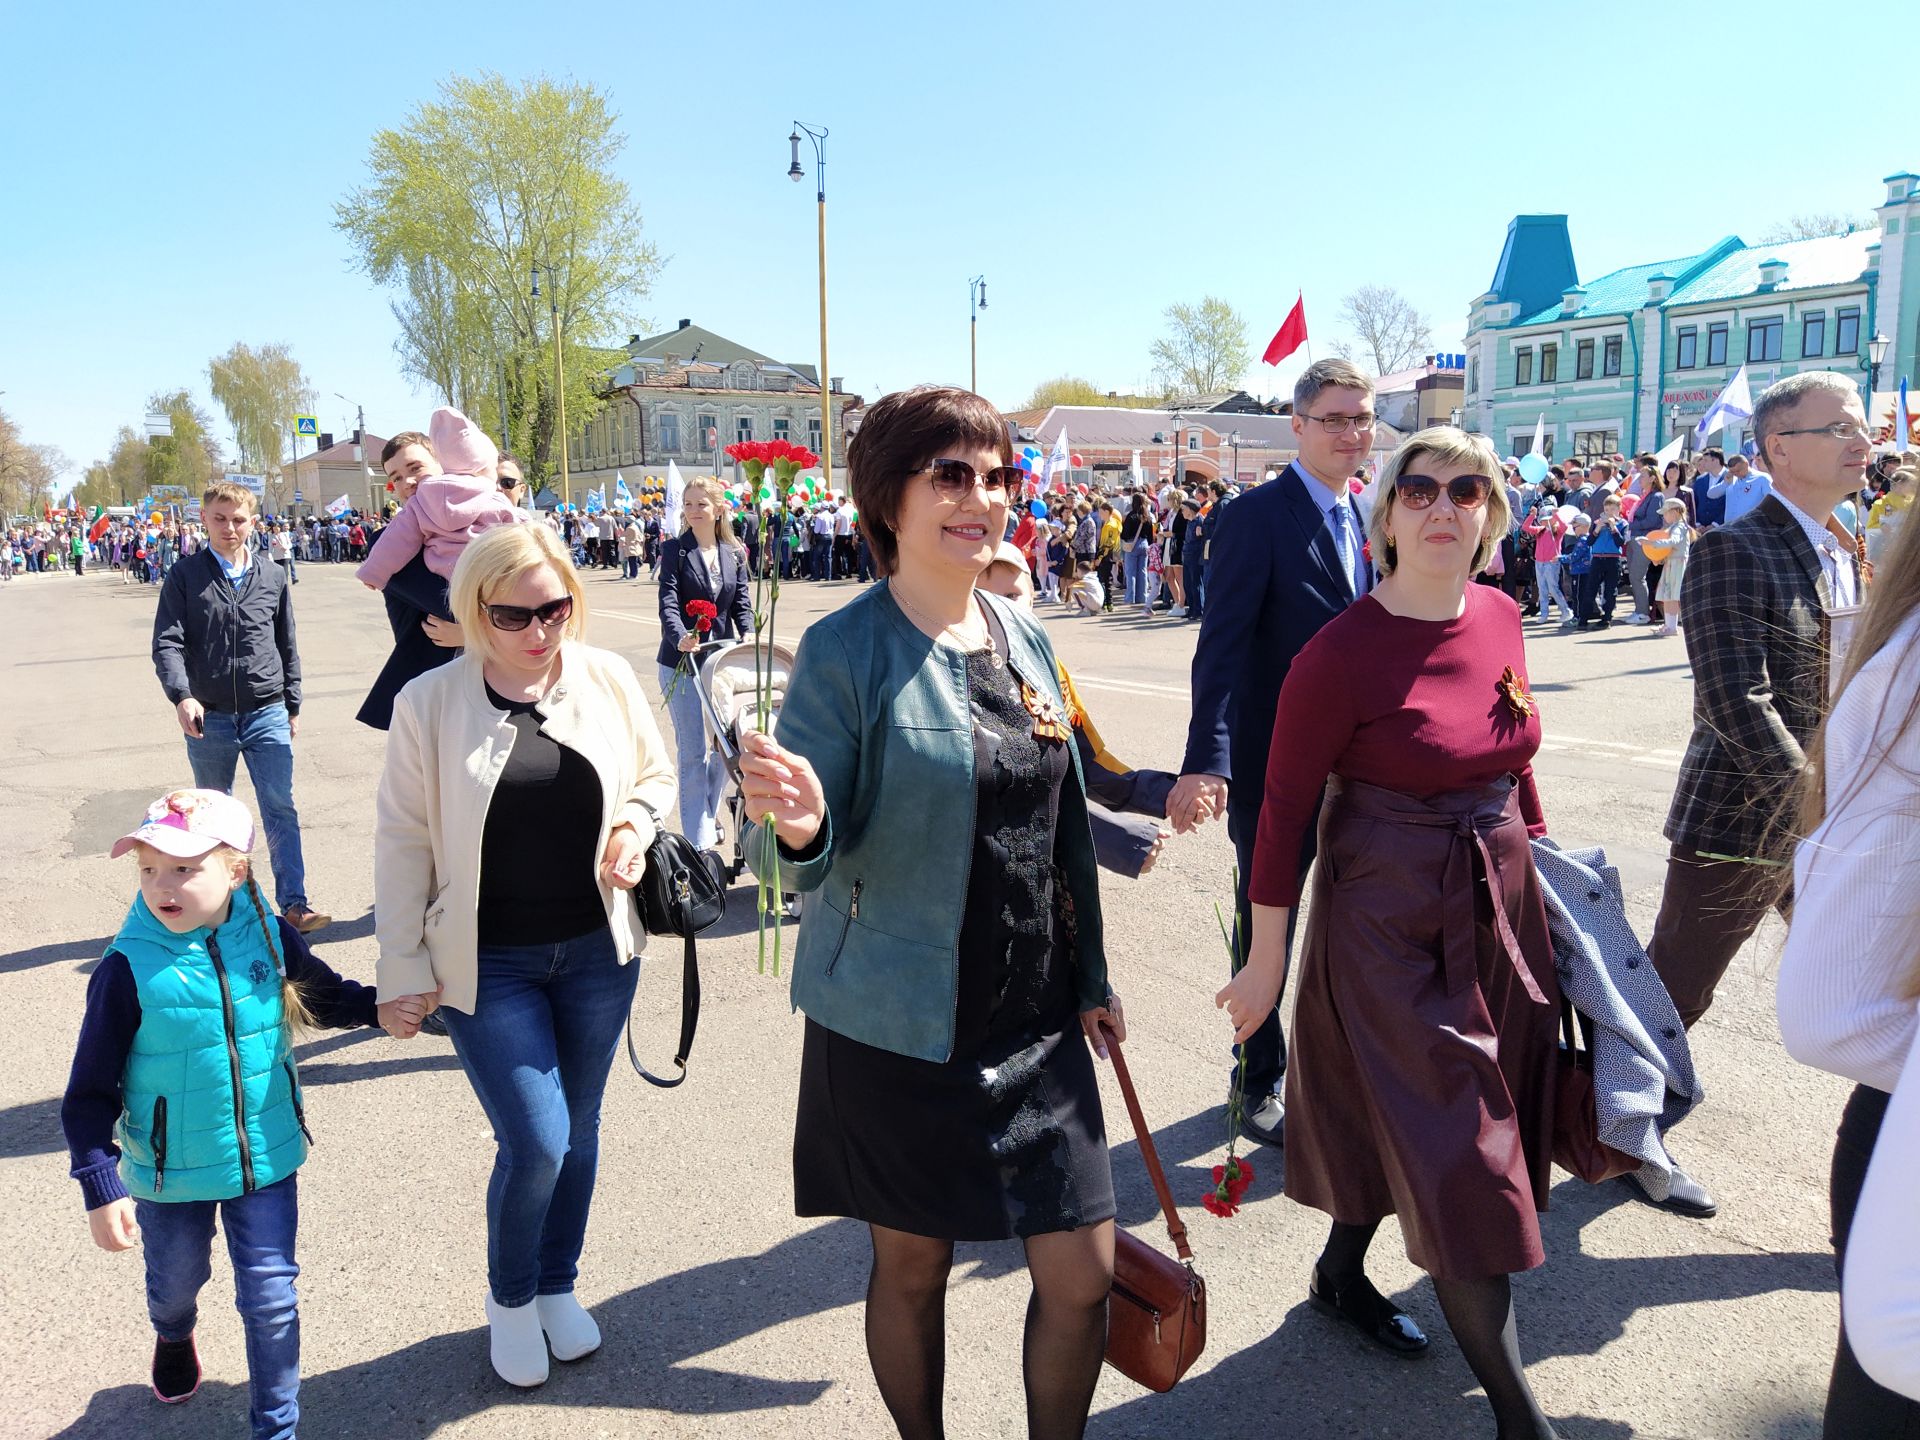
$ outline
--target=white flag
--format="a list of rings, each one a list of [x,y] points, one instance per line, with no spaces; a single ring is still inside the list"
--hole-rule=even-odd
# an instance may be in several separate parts
[[[1547,457],[1543,448],[1544,442],[1544,412],[1540,412],[1531,444],[1530,453],[1541,455],[1543,459]]]
[[[662,522],[662,535],[666,537],[678,536],[682,527],[681,512],[684,487],[684,480],[677,468],[677,464],[670,460],[665,489],[665,512]]]
[[[1044,459],[1039,488],[1043,493],[1048,490],[1056,474],[1064,475],[1070,467],[1070,451],[1064,426]]]
[[[1701,448],[1713,433],[1726,426],[1735,425],[1752,417],[1753,406],[1746,366],[1744,362],[1703,416],[1694,433],[1694,448]]]
[[[324,512],[330,516],[339,516],[344,514],[352,508],[349,498],[343,494],[327,504],[324,508]]]
[[[1657,484],[1658,476],[1663,474],[1666,466],[1680,460],[1686,437],[1684,432],[1673,438],[1655,454],[1653,468]]]

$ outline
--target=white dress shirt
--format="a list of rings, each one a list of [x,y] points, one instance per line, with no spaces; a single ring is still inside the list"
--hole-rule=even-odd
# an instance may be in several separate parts
[[[1774,490],[1774,495],[1795,519],[1813,547],[1828,581],[1830,609],[1853,606],[1858,603],[1853,555],[1842,553],[1842,542],[1821,522],[1815,520],[1781,493]]]

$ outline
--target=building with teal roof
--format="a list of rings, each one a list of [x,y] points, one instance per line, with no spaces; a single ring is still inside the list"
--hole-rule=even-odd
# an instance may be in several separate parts
[[[1469,307],[1464,425],[1491,438],[1502,454],[1525,454],[1541,421],[1549,455],[1590,457],[1657,449],[1675,435],[1688,434],[1743,362],[1755,395],[1776,379],[1804,369],[1832,369],[1857,378],[1867,399],[1873,339],[1886,339],[1873,409],[1883,412],[1902,375],[1914,377],[1920,350],[1920,176],[1904,172],[1887,177],[1875,224],[1841,235],[1753,246],[1731,235],[1690,254],[1630,266],[1581,282],[1576,268],[1566,215],[1519,215],[1511,222],[1491,288]],[[1731,451],[1750,437],[1723,431],[1715,440]]]

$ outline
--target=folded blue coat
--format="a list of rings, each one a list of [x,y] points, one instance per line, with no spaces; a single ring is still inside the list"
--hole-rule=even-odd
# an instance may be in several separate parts
[[[1543,894],[1561,989],[1577,1012],[1593,1025],[1591,1044],[1599,1140],[1642,1161],[1641,1179],[1652,1198],[1665,1198],[1675,1164],[1664,1146],[1663,1134],[1705,1096],[1694,1069],[1687,1034],[1674,1005],[1626,916],[1619,875],[1599,848],[1568,851],[1543,836],[1532,841],[1533,858]]]

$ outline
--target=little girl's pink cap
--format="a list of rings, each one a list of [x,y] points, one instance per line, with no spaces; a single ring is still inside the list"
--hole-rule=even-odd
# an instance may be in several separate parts
[[[114,842],[109,858],[119,858],[141,843],[165,853],[182,859],[200,856],[223,844],[243,853],[250,853],[255,833],[252,818],[244,804],[228,794],[214,790],[189,788],[170,792],[149,805],[143,823]]]

